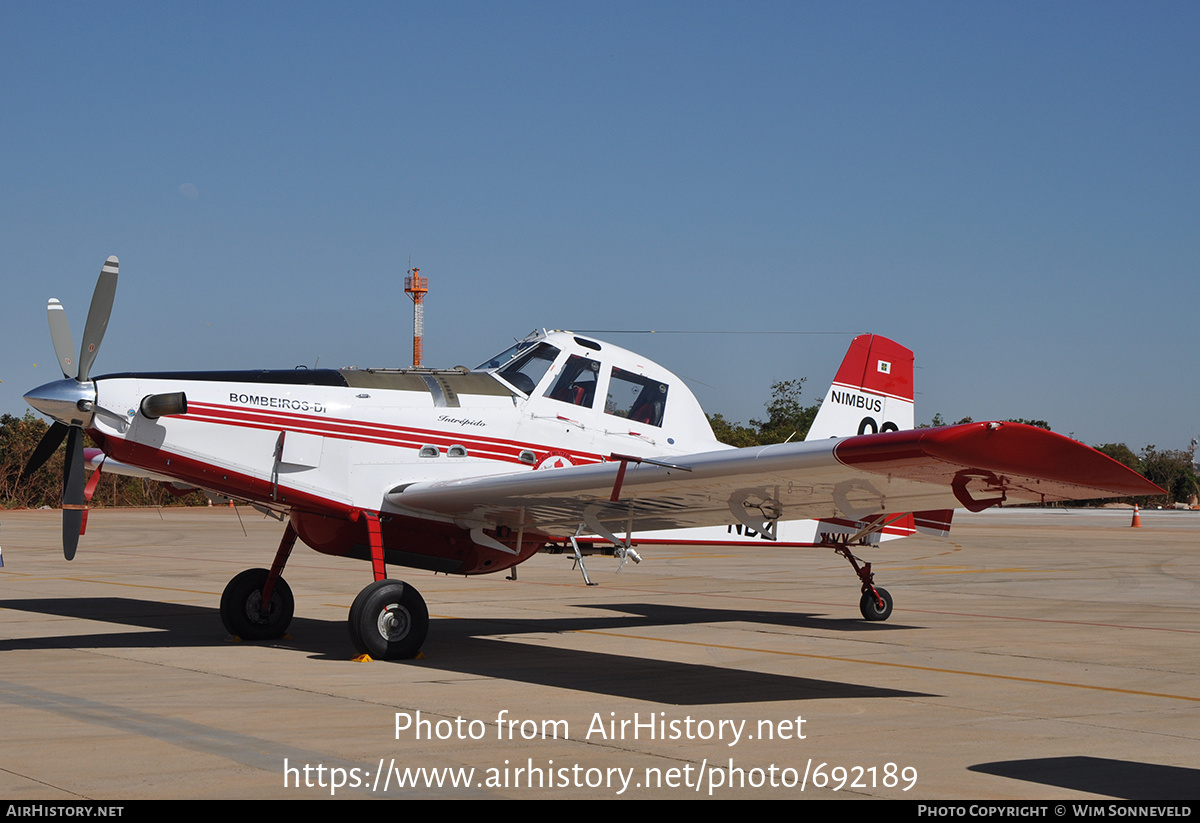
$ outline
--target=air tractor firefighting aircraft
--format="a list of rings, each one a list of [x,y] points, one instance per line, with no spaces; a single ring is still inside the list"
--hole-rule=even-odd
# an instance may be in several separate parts
[[[871,621],[890,616],[893,599],[853,551],[917,530],[945,533],[955,507],[978,511],[995,505],[1162,493],[1156,486],[1104,455],[1056,433],[999,421],[913,430],[913,354],[892,340],[867,334],[854,339],[806,441],[737,449],[718,443],[697,400],[678,377],[650,360],[600,340],[563,330],[532,334],[474,369],[327,369],[91,374],[115,297],[119,260],[108,257],[94,292],[78,357],[62,305],[52,298],[48,307],[51,336],[64,378],[29,391],[25,400],[54,421],[25,468],[32,473],[65,441],[63,543],[66,559],[74,557],[86,519],[86,508],[100,471],[153,477],[246,503],[279,516],[286,524],[273,564],[234,576],[221,597],[220,615],[230,633],[248,640],[282,637],[293,615],[294,599],[281,573],[298,538],[318,552],[370,561],[374,581],[359,593],[348,614],[354,648],[375,658],[413,658],[425,642],[429,621],[426,605],[414,586],[386,576],[389,564],[467,576],[511,569],[540,551],[572,552],[587,578],[584,555],[601,552],[636,561],[635,542],[764,540],[833,549],[849,562],[861,582],[860,612]],[[103,453],[85,455],[84,430]]]

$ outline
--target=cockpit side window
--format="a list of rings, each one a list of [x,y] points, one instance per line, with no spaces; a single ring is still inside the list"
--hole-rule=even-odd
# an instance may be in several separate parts
[[[546,397],[588,408],[593,406],[598,380],[600,364],[596,361],[577,355],[571,355],[554,384],[546,393]]]
[[[636,422],[657,427],[662,425],[668,386],[667,384],[613,367],[604,412]]]
[[[542,342],[529,352],[517,358],[498,372],[501,377],[524,394],[531,395],[540,381],[559,354],[559,349],[548,343]]]

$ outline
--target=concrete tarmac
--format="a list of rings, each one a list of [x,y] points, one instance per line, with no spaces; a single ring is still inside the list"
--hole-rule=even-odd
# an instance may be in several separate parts
[[[75,561],[62,560],[59,512],[0,512],[0,797],[6,800],[433,797],[614,798],[1176,799],[1200,797],[1200,512],[1142,512],[1143,528],[1131,530],[1129,510],[957,512],[950,538],[913,537],[862,553],[897,603],[890,621],[869,624],[858,616],[858,583],[847,563],[827,550],[645,548],[645,562],[618,573],[611,558],[590,558],[589,571],[600,586],[587,588],[566,557],[540,555],[519,568],[519,576],[451,577],[397,568],[389,573],[421,590],[432,624],[422,660],[354,663],[344,620],[356,593],[371,580],[369,564],[323,556],[297,545],[285,574],[297,600],[289,638],[273,643],[232,643],[222,628],[217,607],[225,583],[244,568],[269,566],[283,526],[246,509],[94,510]]]

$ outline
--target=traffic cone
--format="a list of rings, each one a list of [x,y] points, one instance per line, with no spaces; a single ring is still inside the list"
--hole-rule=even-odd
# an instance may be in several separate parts
[[[1131,527],[1136,528],[1140,528],[1141,524],[1138,505],[1136,503],[1134,511],[1132,518]]]

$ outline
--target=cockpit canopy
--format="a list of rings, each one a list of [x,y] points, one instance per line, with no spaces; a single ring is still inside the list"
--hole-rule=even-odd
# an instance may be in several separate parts
[[[629,351],[568,332],[545,332],[533,334],[482,364],[477,370],[491,373],[527,399],[542,398],[661,429],[668,419],[668,398],[683,405],[684,417],[694,417],[699,408],[688,391],[675,376]],[[705,419],[703,428],[711,432]]]

